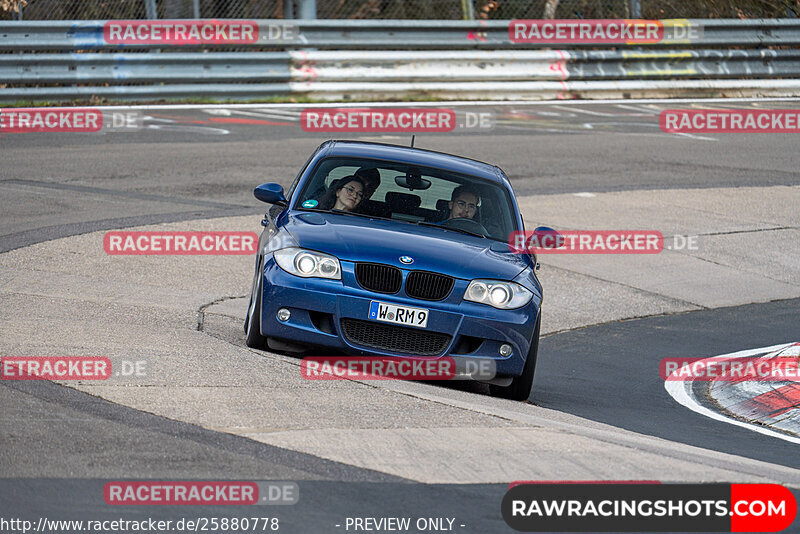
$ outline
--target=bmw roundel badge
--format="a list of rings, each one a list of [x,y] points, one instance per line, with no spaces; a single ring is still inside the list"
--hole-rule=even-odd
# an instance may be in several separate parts
[[[409,256],[401,256],[399,259],[400,262],[404,264],[410,264],[414,262],[414,259]]]

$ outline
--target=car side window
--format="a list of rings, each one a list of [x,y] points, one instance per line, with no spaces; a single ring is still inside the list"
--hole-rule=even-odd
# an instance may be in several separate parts
[[[292,197],[301,178],[316,155],[323,146],[319,146],[312,154],[305,163],[295,178],[286,196],[287,199],[290,203]]]

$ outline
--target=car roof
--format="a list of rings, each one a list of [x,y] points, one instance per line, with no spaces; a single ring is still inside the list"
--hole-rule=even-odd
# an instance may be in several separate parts
[[[324,156],[339,156],[362,157],[374,159],[382,159],[404,163],[443,169],[483,178],[506,186],[510,186],[507,179],[499,167],[476,160],[450,154],[413,147],[369,142],[341,140],[332,140],[325,143],[319,148],[327,146],[324,151]]]

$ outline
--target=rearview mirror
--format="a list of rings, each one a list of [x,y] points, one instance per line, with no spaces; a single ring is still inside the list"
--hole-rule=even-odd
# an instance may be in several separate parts
[[[276,204],[284,207],[288,205],[288,201],[285,197],[283,188],[280,184],[274,183],[265,183],[255,188],[254,193],[255,198],[265,203]]]
[[[400,186],[410,190],[410,191],[419,190],[426,190],[431,187],[431,181],[423,178],[422,179],[420,170],[415,167],[409,167],[405,176],[395,176],[395,183]]]

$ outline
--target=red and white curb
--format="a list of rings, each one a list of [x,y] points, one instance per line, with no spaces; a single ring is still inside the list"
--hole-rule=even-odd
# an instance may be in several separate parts
[[[680,404],[701,415],[800,445],[800,382],[792,381],[736,381],[714,380],[709,384],[708,393],[715,402],[735,418],[710,409],[695,398],[693,381],[678,379],[681,370],[676,370],[665,381],[665,388],[669,395]],[[785,343],[783,344],[746,350],[712,357],[716,361],[749,357],[760,357],[759,359],[768,359],[780,356],[800,356],[800,343]]]

